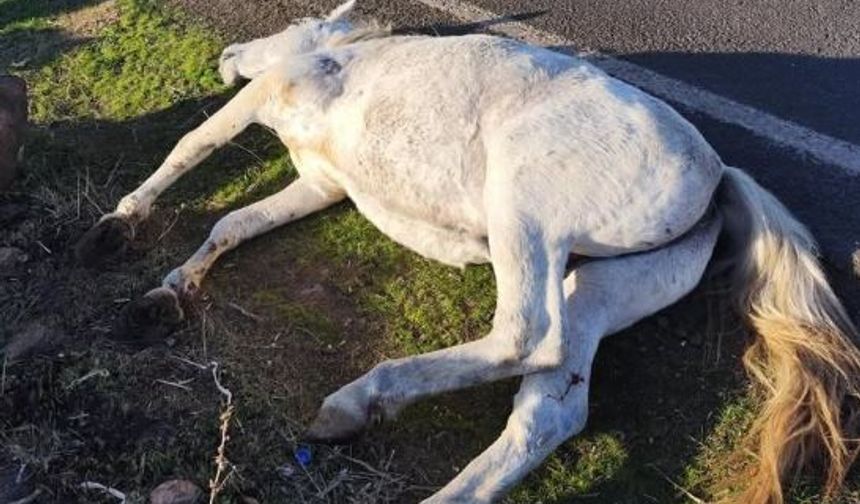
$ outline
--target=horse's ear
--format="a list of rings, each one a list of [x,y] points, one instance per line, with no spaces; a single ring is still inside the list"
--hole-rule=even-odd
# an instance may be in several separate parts
[[[343,21],[347,19],[354,9],[357,0],[349,0],[337,7],[328,14],[326,21],[331,22]]]

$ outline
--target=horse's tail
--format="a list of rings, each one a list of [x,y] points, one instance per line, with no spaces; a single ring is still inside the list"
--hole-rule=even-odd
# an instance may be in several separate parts
[[[720,203],[729,237],[740,249],[735,282],[742,310],[747,313],[758,336],[744,355],[744,364],[751,378],[762,387],[765,399],[749,433],[749,440],[756,445],[758,458],[754,476],[740,502],[754,504],[777,504],[783,501],[782,483],[813,465],[825,469],[825,494],[832,495],[841,487],[848,469],[858,454],[857,429],[860,423],[860,352],[852,340],[857,331],[828,283],[816,256],[816,244],[807,229],[771,194],[740,170],[726,167]]]

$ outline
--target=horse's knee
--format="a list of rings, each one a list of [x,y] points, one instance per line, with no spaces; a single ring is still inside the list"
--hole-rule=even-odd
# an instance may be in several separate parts
[[[554,329],[548,324],[525,324],[520,327],[512,326],[503,327],[495,326],[488,338],[496,342],[495,346],[500,365],[522,368],[524,372],[548,371],[558,368],[564,363],[566,356],[563,333]]]
[[[234,211],[228,214],[217,222],[212,228],[207,241],[214,246],[221,248],[227,248],[234,244],[234,242],[238,242],[238,214]]]
[[[229,86],[234,84],[239,80],[240,74],[238,68],[238,59],[241,53],[241,49],[238,44],[233,44],[224,49],[219,60],[219,73],[224,83]]]
[[[240,209],[229,213],[218,221],[213,227],[207,240],[212,247],[216,247],[221,251],[233,248],[244,239],[244,236],[247,225],[248,217],[246,209]]]
[[[541,454],[546,455],[566,440],[582,431],[587,419],[587,409],[584,405],[571,408],[551,397],[545,396],[532,408],[518,407],[511,415],[508,422],[508,429],[513,437],[514,443],[524,454]]]

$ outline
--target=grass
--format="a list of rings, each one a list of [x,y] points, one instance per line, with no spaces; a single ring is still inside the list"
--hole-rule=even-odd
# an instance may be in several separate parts
[[[528,503],[564,503],[578,496],[588,496],[590,491],[600,484],[614,478],[622,471],[628,455],[623,442],[618,436],[611,433],[600,433],[580,438],[567,444],[564,449],[558,451],[549,457],[538,478],[532,478],[514,492],[508,501]]]
[[[25,179],[0,202],[25,207],[23,216],[0,230],[0,245],[25,249],[30,262],[0,286],[0,344],[18,338],[29,321],[39,321],[64,336],[7,366],[0,391],[0,488],[4,465],[27,466],[50,502],[94,502],[103,497],[79,490],[81,481],[95,481],[127,491],[131,501],[142,501],[150,488],[168,478],[188,478],[203,485],[212,474],[221,399],[208,373],[176,358],[205,363],[217,359],[236,401],[235,426],[227,452],[235,470],[221,502],[238,502],[247,495],[268,502],[343,502],[348,496],[360,502],[413,501],[445,482],[491,442],[504,425],[516,383],[508,381],[423,402],[407,409],[398,423],[381,428],[359,443],[340,449],[315,448],[313,465],[306,474],[295,466],[293,455],[301,425],[311,418],[321,398],[384,358],[434,350],[480,337],[490,328],[494,303],[494,279],[489,266],[455,270],[418,258],[382,235],[349,205],[341,205],[249,243],[222,259],[206,283],[197,318],[163,343],[130,347],[112,340],[109,330],[123,301],[148,289],[199,245],[218,216],[278,190],[296,174],[276,138],[254,127],[185,178],[162,199],[138,246],[124,262],[96,272],[78,268],[64,252],[79,234],[154,168],[181,135],[232,94],[218,82],[215,61],[224,42],[207,28],[154,0],[116,0],[116,19],[90,39],[68,32],[60,17],[102,3],[93,1],[0,0],[0,35],[14,41],[51,39],[45,51],[12,68],[30,83],[34,128],[26,148]],[[721,461],[734,447],[754,408],[737,377],[738,336],[713,325],[709,293],[703,292],[608,342],[595,365],[590,428],[557,451],[508,498],[508,503],[595,502],[685,502],[674,484],[705,497],[719,496],[733,470]],[[0,64],[18,62],[20,50],[0,42]],[[796,502],[815,502],[814,486],[799,489]]]
[[[62,56],[57,63],[45,67],[33,78],[33,120],[40,122],[85,118],[122,120],[168,108],[178,100],[208,95],[221,90],[217,73],[211,64],[221,50],[220,43],[201,27],[188,23],[175,25],[176,18],[164,16],[156,2],[140,0],[133,1],[123,0],[118,3],[123,14],[116,23],[106,28],[96,40],[77,51]]]
[[[719,414],[716,424],[704,441],[703,448],[699,453],[695,461],[687,467],[684,476],[684,484],[690,488],[706,489],[709,495],[720,496],[734,495],[738,490],[743,481],[738,481],[739,467],[749,464],[750,460],[727,459],[726,455],[742,442],[743,434],[752,423],[756,406],[749,396],[741,396],[730,400],[725,404]]]

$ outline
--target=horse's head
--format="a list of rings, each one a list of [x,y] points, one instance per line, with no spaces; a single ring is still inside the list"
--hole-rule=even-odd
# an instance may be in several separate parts
[[[334,46],[388,33],[376,27],[355,26],[351,20],[356,4],[356,0],[350,0],[332,10],[325,18],[303,18],[297,20],[283,31],[277,34],[245,43],[230,45],[223,51],[220,60],[219,71],[225,84],[233,84],[241,77],[252,79],[272,67],[296,55],[309,53],[321,48]]]

